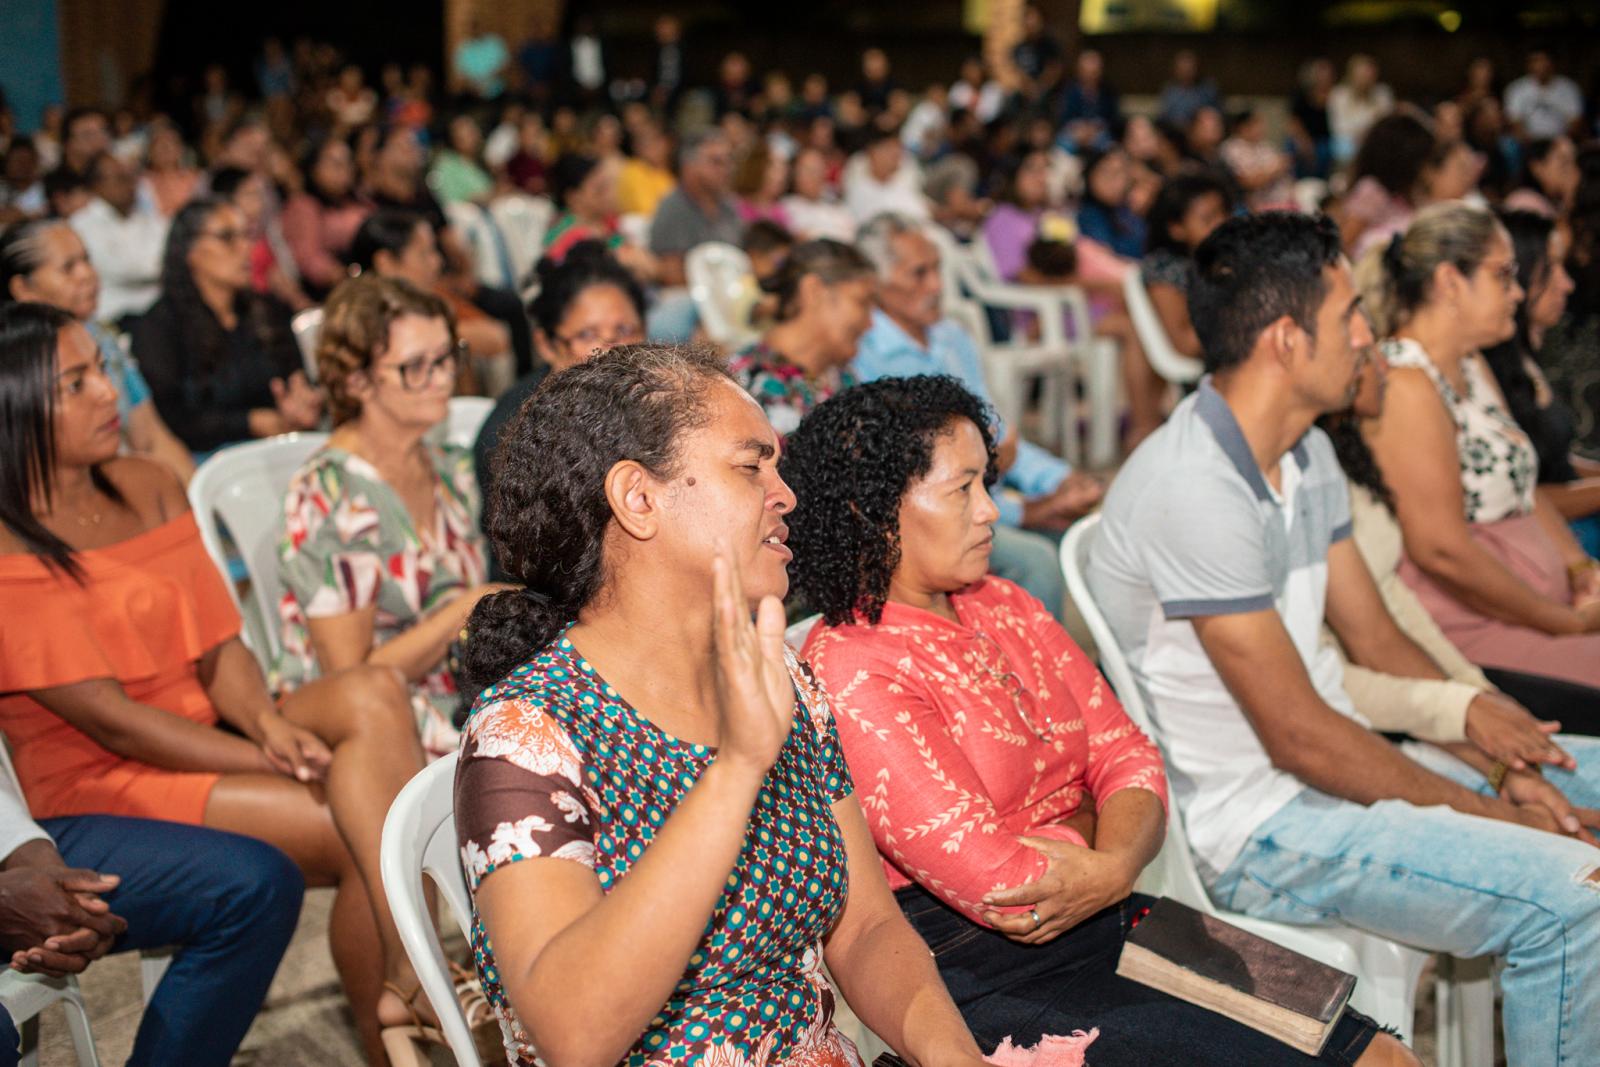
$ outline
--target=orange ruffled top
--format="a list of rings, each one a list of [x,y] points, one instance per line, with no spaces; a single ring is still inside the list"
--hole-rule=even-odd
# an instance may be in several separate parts
[[[205,550],[194,517],[187,513],[125,541],[77,554],[83,584],[29,554],[0,555],[0,728],[10,742],[18,776],[35,819],[82,814],[113,814],[199,824],[218,774],[166,770],[112,753],[34,700],[29,691],[108,677],[118,682],[130,699],[209,726],[218,716],[197,674],[202,654],[240,633],[240,618],[220,573]]]

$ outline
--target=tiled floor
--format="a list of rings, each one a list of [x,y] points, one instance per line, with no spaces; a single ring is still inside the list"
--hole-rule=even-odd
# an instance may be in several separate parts
[[[358,1067],[363,1062],[328,953],[325,936],[331,889],[308,892],[300,925],[271,989],[268,1000],[234,1062],[241,1067]],[[125,956],[100,960],[81,980],[103,1065],[121,1067],[130,1051],[141,1008],[138,961],[135,957]],[[74,1067],[75,1063],[60,1009],[52,1009],[41,1019],[41,1067]],[[1424,975],[1419,1007],[1418,1050],[1425,1065],[1435,1064],[1430,972]],[[447,1065],[450,1058],[440,1050],[434,1062]]]

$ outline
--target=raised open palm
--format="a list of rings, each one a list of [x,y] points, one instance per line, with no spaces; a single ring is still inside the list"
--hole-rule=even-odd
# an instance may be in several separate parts
[[[781,603],[772,595],[763,598],[752,621],[738,568],[727,553],[719,550],[713,564],[713,635],[720,722],[719,758],[742,761],[764,773],[776,760],[793,724],[795,692],[786,664],[784,646],[785,615]]]

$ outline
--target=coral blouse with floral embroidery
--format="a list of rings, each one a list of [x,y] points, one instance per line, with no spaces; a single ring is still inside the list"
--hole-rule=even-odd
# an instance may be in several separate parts
[[[987,891],[1026,883],[1045,873],[1045,857],[1017,840],[1022,836],[1049,837],[1082,845],[1085,839],[1063,823],[1088,801],[1098,810],[1119,790],[1139,787],[1168,800],[1160,751],[1126,716],[1096,668],[1040,603],[1014,584],[991,576],[949,597],[960,623],[908,605],[886,603],[879,623],[814,627],[803,653],[828,691],[858,794],[893,889],[917,883],[980,924]]]
[[[862,1067],[856,1048],[833,1026],[834,994],[822,971],[822,941],[842,912],[849,889],[845,844],[831,806],[852,792],[824,691],[790,652],[788,666],[798,694],[794,726],[760,789],[738,857],[696,949],[668,1000],[621,1062],[632,1067]],[[481,696],[464,728],[454,805],[462,863],[475,904],[471,936],[476,968],[500,1024],[509,1063],[521,1067],[543,1062],[500,985],[493,945],[475,909],[478,886],[498,869],[536,856],[568,860],[593,869],[603,892],[625,877],[714,757],[714,750],[669,736],[630,707],[563,635]]]

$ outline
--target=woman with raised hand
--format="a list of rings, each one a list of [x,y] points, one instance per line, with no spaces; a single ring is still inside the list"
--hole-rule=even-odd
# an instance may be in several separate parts
[[[262,839],[289,854],[311,885],[337,886],[329,927],[332,951],[370,1064],[385,1064],[381,1032],[416,1018],[407,1001],[418,988],[382,891],[378,866],[382,825],[390,803],[422,763],[402,680],[389,666],[358,667],[274,699],[240,636],[240,619],[173,472],[146,459],[120,456],[116,402],[99,350],[85,329],[65,312],[41,304],[0,307],[0,420],[9,446],[0,453],[0,605],[0,722],[33,816],[121,815],[212,827]]]
[[[484,598],[470,620],[465,669],[472,688],[484,687],[464,730],[454,812],[474,911],[474,954],[513,1064],[860,1065],[856,1050],[832,1025],[835,1002],[823,961],[862,1022],[920,1067],[978,1066],[980,1057],[922,945],[892,905],[843,761],[826,696],[783,643],[787,517],[795,500],[776,472],[777,438],[758,407],[728,378],[716,353],[698,348],[628,344],[552,376],[515,417],[501,440],[489,521],[496,554],[525,589]]]
[[[1016,585],[987,574],[998,511],[988,492],[997,472],[992,413],[954,378],[925,376],[871,381],[824,402],[789,438],[779,469],[804,504],[789,517],[799,603],[822,616],[803,647],[841,719],[840,735],[853,775],[869,790],[868,826],[900,908],[928,946],[966,1021],[983,1047],[1008,1036],[1020,1045],[1097,1026],[1100,1032],[1087,1057],[1096,1067],[1181,1062],[1192,1065],[1416,1064],[1404,1047],[1359,1013],[1345,1012],[1319,1060],[1305,1056],[1252,1029],[1115,974],[1123,943],[1151,900],[1133,892],[1134,881],[1162,847],[1167,786],[1159,750],[1128,718],[1094,666],[1041,604]]]

